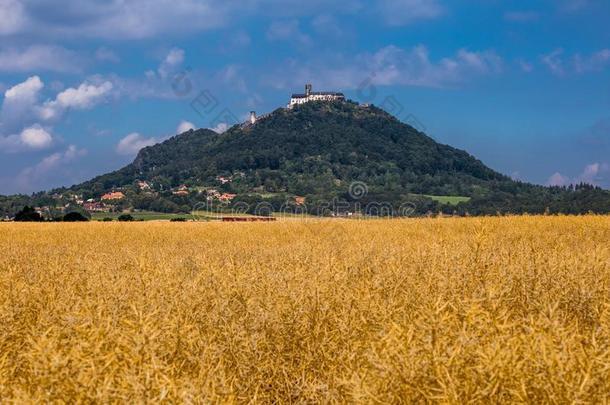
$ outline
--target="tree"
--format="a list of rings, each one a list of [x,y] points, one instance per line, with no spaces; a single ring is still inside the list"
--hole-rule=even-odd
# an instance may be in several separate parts
[[[13,221],[20,222],[40,222],[44,221],[41,215],[37,212],[36,212],[34,208],[27,206],[25,206],[22,210],[17,213]]]
[[[89,221],[89,219],[85,217],[85,216],[78,212],[70,212],[63,217],[63,221],[66,222],[85,222]]]
[[[77,213],[79,214],[87,220],[91,220],[91,214],[86,210],[82,207],[78,205],[71,204],[67,207],[66,211],[68,211],[68,213]]]
[[[133,216],[132,216],[128,214],[123,214],[118,217],[118,221],[123,222],[133,222],[134,220]]]

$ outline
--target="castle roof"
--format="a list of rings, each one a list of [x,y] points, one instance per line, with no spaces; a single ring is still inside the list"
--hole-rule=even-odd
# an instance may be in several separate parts
[[[340,92],[312,92],[311,91],[310,96],[331,96],[344,97],[344,94]],[[306,94],[301,93],[297,94],[292,94],[292,98],[306,98],[309,96]]]

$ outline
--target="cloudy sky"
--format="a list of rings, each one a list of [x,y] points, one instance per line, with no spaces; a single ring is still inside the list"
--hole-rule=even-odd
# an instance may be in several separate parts
[[[263,114],[287,103],[290,92],[301,91],[307,81],[319,90],[342,90],[353,100],[377,104],[441,142],[468,150],[494,169],[523,180],[543,184],[565,184],[584,180],[610,189],[610,3],[606,0],[380,0],[376,1],[292,0],[0,0],[0,194],[25,193],[73,183],[116,169],[131,161],[139,149],[192,127],[221,129],[244,118],[251,109]]]

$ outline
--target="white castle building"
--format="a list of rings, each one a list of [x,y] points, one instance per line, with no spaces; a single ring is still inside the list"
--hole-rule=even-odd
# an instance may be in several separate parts
[[[326,101],[345,100],[344,94],[339,92],[312,92],[312,84],[306,84],[304,94],[292,94],[290,102],[287,108],[293,108],[295,105],[302,104],[312,101]]]
[[[339,92],[312,92],[312,84],[305,84],[305,93],[301,94],[292,94],[290,102],[286,107],[290,109],[297,105],[313,101],[343,101],[346,99],[343,93]],[[266,114],[258,117],[255,111],[251,111],[247,120],[241,124],[242,128],[253,125],[260,119],[268,117],[271,114]]]

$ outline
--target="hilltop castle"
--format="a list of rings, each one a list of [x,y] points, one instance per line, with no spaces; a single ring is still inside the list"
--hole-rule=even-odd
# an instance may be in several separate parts
[[[292,94],[290,102],[287,106],[288,110],[292,108],[296,105],[302,104],[313,101],[344,101],[345,97],[343,93],[339,92],[312,92],[312,84],[305,84],[305,93],[301,94]],[[262,116],[257,116],[255,111],[251,111],[248,118],[241,126],[244,127],[255,124],[260,119],[268,116],[271,114],[266,114]]]
[[[312,92],[312,84],[306,84],[304,94],[292,94],[290,102],[287,108],[293,108],[295,105],[302,104],[312,101],[326,101],[345,100],[344,94],[339,92]]]

